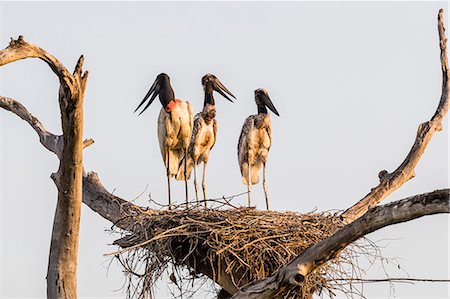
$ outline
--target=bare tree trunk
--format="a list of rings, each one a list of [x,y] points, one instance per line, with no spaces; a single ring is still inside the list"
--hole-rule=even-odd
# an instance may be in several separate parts
[[[83,57],[81,56],[75,68],[73,75],[53,56],[37,46],[28,43],[20,36],[17,40],[13,40],[8,47],[0,52],[0,66],[25,58],[38,58],[46,62],[59,78],[60,83],[59,98],[63,135],[57,136],[46,131],[40,122],[30,114],[24,107],[13,100],[5,98],[2,107],[14,112],[29,123],[38,133],[42,144],[57,155],[60,160],[58,172],[52,175],[58,190],[58,198],[53,225],[47,277],[47,298],[77,298],[77,265],[80,215],[82,200],[82,191],[83,169],[82,150],[85,145],[82,138],[83,134],[83,100],[87,79],[87,73],[82,74]],[[92,142],[87,140],[86,144]]]
[[[81,69],[83,60],[81,56],[74,73],[76,85],[74,94],[62,86],[60,88],[59,101],[60,105],[63,133],[63,149],[58,172],[52,176],[58,188],[58,200],[54,219],[51,242],[47,278],[47,298],[77,298],[77,279],[76,281],[80,216],[82,200],[82,180],[83,168],[82,163],[83,137],[83,99],[86,80],[81,78]]]

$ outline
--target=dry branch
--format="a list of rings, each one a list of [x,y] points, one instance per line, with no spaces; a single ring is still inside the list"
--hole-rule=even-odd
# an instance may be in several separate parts
[[[449,90],[448,63],[446,48],[447,40],[445,36],[445,32],[443,10],[441,9],[438,15],[438,25],[440,52],[441,65],[443,81],[442,82],[442,94],[436,111],[430,120],[419,125],[416,138],[412,147],[406,158],[394,172],[388,173],[385,169],[379,172],[380,183],[368,194],[362,199],[343,213],[342,216],[345,222],[349,223],[363,215],[369,208],[377,205],[390,194],[396,190],[409,180],[415,176],[415,169],[426,148],[434,133],[442,130],[442,122],[448,111],[449,103],[448,104]]]
[[[29,123],[31,127],[35,130],[39,137],[41,143],[45,148],[54,153],[59,157],[61,156],[62,148],[62,136],[53,134],[46,130],[40,121],[30,113],[28,111],[21,103],[13,99],[1,96],[0,97],[0,107],[6,110],[10,111],[18,116],[22,119]]]
[[[41,144],[48,150],[56,154],[58,158],[61,158],[62,150],[63,146],[62,141],[62,135],[56,135],[48,131],[39,120],[35,117],[18,101],[11,98],[5,97],[0,95],[0,107],[6,110],[11,112],[27,122],[35,131],[38,135]],[[93,144],[95,142],[91,139],[87,139],[83,141],[83,147],[85,148]]]
[[[20,37],[16,40],[11,39],[9,46],[0,52],[0,66],[6,65],[6,64],[20,60],[28,58],[38,58],[46,62],[53,72],[57,75],[60,80],[61,84],[70,87],[74,86],[73,78],[70,73],[61,62],[48,52],[37,46],[27,42],[24,40],[23,36],[18,36]]]

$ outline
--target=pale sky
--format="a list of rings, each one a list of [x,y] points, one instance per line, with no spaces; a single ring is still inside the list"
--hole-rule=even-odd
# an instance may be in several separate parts
[[[391,172],[402,162],[412,145],[418,125],[432,117],[442,91],[436,18],[439,8],[447,9],[447,2],[185,2],[181,3],[135,2],[5,2],[1,1],[1,48],[6,47],[10,37],[22,36],[53,54],[71,71],[80,55],[85,55],[84,69],[90,72],[85,98],[85,138],[94,138],[95,144],[84,151],[86,170],[96,171],[107,189],[131,201],[145,191],[134,203],[148,205],[148,193],[155,200],[166,203],[166,179],[156,134],[156,123],[161,104],[157,101],[140,117],[132,113],[160,72],[169,74],[177,98],[191,101],[197,113],[201,108],[204,96],[199,79],[208,72],[215,74],[238,99],[233,104],[216,95],[219,129],[217,142],[211,154],[208,170],[209,196],[220,197],[244,192],[247,188],[241,182],[236,152],[238,137],[245,118],[256,111],[252,92],[257,88],[266,87],[281,117],[272,115],[273,141],[268,164],[268,179],[271,208],[278,210],[305,212],[313,210],[345,209],[367,194],[378,182],[378,171],[385,169]],[[26,123],[11,113],[0,110],[0,298],[44,298],[46,294],[46,276],[51,230],[56,200],[56,189],[49,175],[59,167],[57,158],[41,146],[35,133]],[[368,236],[373,241],[382,240],[384,257],[398,257],[402,270],[391,264],[386,266],[391,277],[449,278],[449,216],[437,215],[386,228]],[[108,272],[109,258],[102,255],[117,249],[110,245],[117,237],[104,231],[112,225],[83,205],[81,224],[78,280],[79,298],[124,298],[119,290],[124,279],[120,266],[113,262]],[[61,133],[57,97],[59,81],[44,62],[29,59],[1,67],[0,94],[20,100],[52,133]],[[449,186],[448,167],[448,122],[446,118],[443,131],[434,136],[416,170],[416,176],[388,198],[387,202]],[[449,284],[419,284],[397,284],[393,293],[388,284],[365,285],[366,298],[449,298]],[[255,185],[253,199],[258,208],[264,209],[264,195],[261,185]],[[173,198],[184,201],[184,184],[173,182]],[[384,272],[376,265],[366,273],[368,278],[384,278]],[[164,281],[159,286],[156,298],[169,298]],[[234,203],[245,205],[246,197],[242,196]],[[197,298],[214,298],[202,294]]]

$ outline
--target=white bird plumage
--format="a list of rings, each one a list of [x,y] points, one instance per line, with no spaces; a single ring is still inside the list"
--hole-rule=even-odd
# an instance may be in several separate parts
[[[167,168],[171,177],[177,175],[179,168],[179,162],[185,157],[185,151],[189,145],[193,124],[193,108],[191,103],[178,100],[177,105],[168,112],[164,107],[160,111],[158,119],[157,130],[161,154]]]
[[[240,134],[238,145],[238,161],[241,172],[243,184],[247,185],[248,195],[248,204],[250,207],[251,201],[251,185],[259,183],[259,172],[263,167],[263,185],[266,202],[266,208],[269,209],[268,198],[268,193],[266,177],[266,164],[268,159],[268,155],[272,142],[272,128],[270,118],[268,114],[267,107],[279,117],[279,114],[269,97],[267,90],[260,88],[255,91],[255,99],[258,109],[258,114],[249,116],[245,121]]]
[[[144,104],[149,97],[151,98],[143,109],[140,114],[144,112],[158,95],[162,106],[158,119],[157,126],[157,130],[161,154],[165,165],[168,185],[169,209],[171,206],[171,201],[170,178],[177,175],[179,168],[179,162],[184,158],[187,153],[192,132],[193,124],[193,108],[191,103],[176,99],[172,88],[170,84],[170,78],[163,73],[158,76],[143,100],[136,109],[135,112]],[[186,202],[186,206],[188,203],[188,193],[187,180],[185,180]]]

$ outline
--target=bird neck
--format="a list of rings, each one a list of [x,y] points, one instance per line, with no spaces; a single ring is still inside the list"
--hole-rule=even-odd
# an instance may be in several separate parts
[[[267,108],[263,105],[258,104],[257,106],[258,110],[258,114],[268,114],[268,112]]]
[[[159,98],[161,103],[164,108],[167,108],[167,106],[171,101],[175,99],[174,92],[168,80],[166,80],[162,82],[161,87],[159,94]]]
[[[213,87],[208,85],[205,88],[205,94],[204,103],[204,107],[208,104],[212,105],[216,105],[215,104],[213,93]]]
[[[216,114],[215,105],[209,104],[210,103],[206,103],[202,111],[202,114],[201,114],[207,125],[208,124],[209,124],[212,119],[214,119]]]

